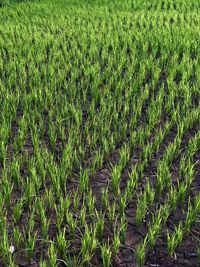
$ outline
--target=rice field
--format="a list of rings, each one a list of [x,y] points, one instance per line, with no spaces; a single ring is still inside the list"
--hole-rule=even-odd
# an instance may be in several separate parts
[[[12,1],[0,0],[0,185],[0,267],[58,267],[62,266],[73,267],[135,267],[165,267],[173,266],[194,267],[200,265],[200,48],[200,0],[68,0]]]

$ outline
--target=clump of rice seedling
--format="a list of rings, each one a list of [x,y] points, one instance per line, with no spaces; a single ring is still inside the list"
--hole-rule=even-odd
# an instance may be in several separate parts
[[[100,247],[101,249],[101,255],[103,262],[103,267],[109,267],[111,264],[111,253],[110,246],[106,244],[104,244]]]
[[[169,256],[172,256],[175,250],[182,241],[183,235],[183,233],[182,222],[180,222],[177,228],[176,225],[174,231],[171,236],[169,233],[169,230],[167,233],[167,247]]]

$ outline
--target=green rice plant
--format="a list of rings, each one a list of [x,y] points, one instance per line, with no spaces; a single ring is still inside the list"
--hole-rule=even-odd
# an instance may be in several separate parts
[[[137,180],[135,180],[132,178],[131,178],[127,181],[126,190],[125,188],[125,193],[127,197],[127,202],[131,200],[135,191],[133,190],[136,188],[137,184]]]
[[[146,238],[142,243],[138,244],[136,248],[136,261],[137,265],[141,267],[142,266],[144,265],[146,256],[146,248],[147,244],[146,243]]]
[[[68,256],[66,260],[64,261],[60,259],[58,260],[61,262],[66,265],[70,267],[76,266],[80,266],[81,264],[81,262],[79,256],[73,255],[75,256]]]
[[[165,160],[158,162],[157,175],[157,182],[156,186],[157,194],[159,197],[163,190],[163,188],[170,188],[170,187],[172,183],[172,179],[170,171],[166,161]]]
[[[165,202],[162,206],[161,204],[159,211],[158,212],[157,218],[158,216],[158,222],[160,219],[161,217],[161,221],[163,221],[163,223],[166,223],[167,219],[168,219],[170,214],[172,210],[172,209],[169,203],[166,201],[166,204]]]
[[[18,161],[15,157],[12,162],[11,169],[11,176],[16,185],[19,187],[20,181],[21,181],[20,166],[20,161]]]
[[[34,233],[34,234],[29,230],[27,234],[27,238],[25,240],[25,249],[27,258],[29,263],[30,263],[32,258],[33,258],[35,246],[36,240],[36,235],[38,234]]]
[[[121,218],[120,221],[120,228],[119,233],[120,231],[120,235],[121,239],[120,237],[122,243],[125,243],[126,235],[127,228],[128,226],[125,216]]]
[[[35,130],[34,133],[31,129],[31,139],[33,146],[35,155],[36,154],[37,154],[39,150],[39,140],[37,132]]]
[[[39,194],[40,189],[42,185],[42,180],[38,176],[36,172],[36,170],[33,166],[30,170],[30,173],[31,179],[33,182],[35,186],[36,195],[37,194]]]
[[[33,205],[32,210],[29,215],[29,219],[27,225],[29,231],[32,232],[34,231],[35,223],[35,208]]]
[[[129,143],[130,141],[130,147],[131,151],[135,148],[136,144],[136,138],[137,134],[136,131],[134,131],[130,133],[130,138]],[[132,120],[135,120],[133,118],[135,117],[133,115]],[[136,122],[132,122],[133,124]]]
[[[145,136],[146,135],[145,131],[141,126],[138,131],[137,139],[137,143],[142,147],[144,146]]]
[[[3,215],[0,221],[0,230],[3,232],[4,229],[6,229],[7,218],[6,217],[7,214],[5,212],[4,217]]]
[[[68,250],[70,244],[68,240],[66,238],[66,228],[62,229],[64,230],[60,230],[59,228],[58,233],[56,237],[56,241],[58,249],[59,252],[62,258],[65,259],[67,254],[67,250]]]
[[[151,249],[155,246],[156,242],[159,237],[159,235],[161,227],[162,219],[161,217],[155,218],[153,217],[152,221],[152,225],[150,226],[149,227],[147,237],[148,242]]]
[[[19,199],[15,204],[13,208],[13,218],[15,223],[19,223],[20,219],[22,215],[23,209],[23,199]]]
[[[48,250],[49,259],[48,263],[50,267],[54,267],[58,266],[57,261],[57,254],[55,246],[53,242],[51,242],[49,247]]]
[[[15,153],[18,153],[16,152],[22,150],[25,140],[27,132],[27,125],[25,117],[23,116],[19,122],[19,129],[17,138],[16,138],[13,147],[14,145],[14,149]]]
[[[89,170],[86,169],[84,170],[80,173],[80,182],[79,186],[80,194],[82,195],[88,191],[89,177]]]
[[[77,222],[74,218],[73,214],[70,212],[69,212],[66,219],[67,224],[69,228],[71,236],[72,235],[74,235],[77,227]],[[61,225],[60,228],[58,225],[58,229],[61,229]]]
[[[47,267],[48,265],[47,266],[47,261],[42,259],[41,257],[39,264],[39,267]]]
[[[107,159],[109,154],[109,147],[110,149],[109,144],[107,140],[108,139],[103,139],[103,150],[104,158]]]
[[[172,256],[175,250],[180,244],[182,242],[183,234],[182,222],[181,221],[177,227],[175,225],[175,227],[174,231],[172,235],[169,234],[169,230],[167,233],[167,245],[168,253],[170,257]]]
[[[95,170],[101,167],[103,163],[103,156],[101,150],[102,149],[99,149],[96,151],[91,163],[91,171],[93,175],[95,174]]]
[[[65,216],[66,216],[68,215],[71,203],[71,196],[69,195],[70,196],[62,197],[61,195],[60,200],[60,208]]]
[[[73,167],[72,158],[72,145],[70,140],[69,142],[64,149],[63,149],[61,162],[60,167],[61,180],[62,186],[64,186],[66,182],[68,175],[71,175],[72,171],[72,165]]]
[[[194,203],[194,212],[196,216],[198,216],[200,211],[200,194],[199,193],[195,196]]]
[[[85,231],[83,236],[81,240],[81,250],[82,262],[85,263],[89,263],[97,246],[96,233],[95,229],[89,229],[86,223],[85,227]]]
[[[100,246],[101,251],[101,255],[103,263],[103,267],[109,267],[111,264],[111,253],[110,246],[108,244],[104,244]]]
[[[137,167],[138,165],[137,164],[134,166],[133,167],[131,171],[130,173],[129,171],[128,177],[129,175],[129,180],[134,181],[132,182],[137,182],[139,178],[138,176]]]
[[[147,209],[147,197],[145,191],[143,195],[141,192],[141,194],[138,198],[136,211],[135,220],[136,226],[138,229],[141,225],[145,217],[145,216]]]
[[[122,170],[122,166],[120,165],[115,165],[112,167],[111,176],[111,180],[112,190],[115,197],[117,197],[119,194],[120,190],[119,186],[121,175]]]
[[[194,154],[197,152],[199,143],[200,136],[199,131],[195,136],[195,137],[189,140],[188,148],[187,152],[188,151],[187,155],[188,161],[191,160],[192,160]]]
[[[153,148],[154,153],[158,153],[160,146],[160,145],[164,139],[164,138],[167,134],[171,128],[172,126],[172,122],[170,121],[166,121],[165,125],[162,128],[161,126],[156,136],[155,137],[154,141],[152,145],[152,150]]]
[[[97,210],[95,211],[96,215],[95,213],[96,217],[95,230],[96,231],[97,239],[101,242],[103,238],[104,227],[105,221],[104,222],[105,218],[104,214],[97,212]]]
[[[188,233],[189,233],[190,230],[192,225],[193,225],[196,220],[198,215],[199,215],[200,211],[200,195],[198,193],[195,197],[193,206],[189,197],[188,204],[188,208],[186,217],[184,227],[185,232]]]
[[[23,186],[23,193],[24,191],[23,196],[24,202],[26,206],[27,207],[31,207],[31,203],[33,199],[35,196],[35,186],[33,182],[29,180],[31,179],[27,177],[26,181]]]
[[[54,162],[53,164],[49,164],[49,169],[50,177],[52,188],[52,189],[57,200],[59,200],[61,192],[62,192],[60,180],[60,176],[58,168],[56,164]]]
[[[165,159],[167,164],[170,165],[172,162],[174,157],[177,152],[178,148],[179,147],[177,146],[181,144],[179,143],[181,139],[176,138],[174,142],[174,143],[169,144],[166,150]],[[179,144],[176,143],[178,142]]]
[[[71,169],[68,167],[70,167],[70,161],[72,157],[72,149],[73,151],[72,142],[70,138],[68,141],[68,143],[64,149],[63,150],[62,155],[62,159],[61,164],[62,168],[66,169],[66,165],[68,168],[69,169],[70,169],[71,172]]]
[[[155,192],[154,191],[152,187],[151,189],[151,185],[149,179],[148,179],[145,186],[145,193],[147,197],[147,202],[150,207],[153,205],[154,200],[155,196]]]
[[[178,199],[177,189],[175,187],[171,187],[171,191],[170,189],[168,196],[168,201],[171,208],[173,210],[175,209],[177,205]]]
[[[141,155],[141,159],[146,165],[149,159],[150,157],[151,159],[152,153],[152,143],[148,143],[145,147],[144,145]]]
[[[58,229],[60,229],[62,226],[64,221],[65,215],[64,211],[58,206],[54,204],[55,213],[56,213],[55,223]],[[70,214],[70,215],[68,213],[67,219],[70,217],[71,213]]]
[[[187,184],[183,183],[185,182],[181,182],[179,183],[178,181],[178,186],[177,199],[178,203],[183,204],[184,200],[185,200],[186,194],[188,188]]]
[[[78,208],[80,203],[81,197],[78,190],[76,190],[74,194],[73,199],[74,210],[75,212]]]
[[[86,221],[86,207],[84,205],[81,207],[80,214],[80,223],[81,225],[85,225]]]
[[[45,167],[44,160],[42,157],[43,156],[39,153],[40,154],[37,154],[36,164],[38,172],[38,176],[40,177],[40,187],[42,182],[44,185],[47,173],[47,171]],[[39,186],[38,187],[39,189]]]
[[[8,263],[10,267],[15,267],[15,263],[13,258],[12,253],[9,253],[8,259]]]
[[[50,122],[48,126],[49,127],[48,129],[48,133],[50,141],[50,143],[53,153],[54,153],[56,148],[57,134],[55,130],[55,126],[54,124]]]
[[[120,233],[115,231],[113,239],[113,251],[115,257],[117,254],[118,254],[120,246]]]
[[[103,187],[102,190],[102,197],[101,198],[103,210],[107,210],[107,209],[109,206],[109,194],[108,187]]]
[[[115,222],[116,216],[116,202],[115,201],[111,204],[109,204],[108,209],[108,215],[109,221],[113,224]]]
[[[195,166],[199,163],[197,162],[193,164],[192,164],[189,162],[191,161],[187,162],[188,168],[187,167],[186,178],[186,183],[188,187],[190,187],[194,179],[195,175]]]
[[[46,215],[42,215],[41,220],[41,232],[42,238],[44,241],[45,243],[48,239],[48,232],[50,224],[50,220],[46,218],[48,217],[44,216]]]
[[[196,218],[194,208],[192,205],[191,200],[189,197],[188,204],[188,208],[186,217],[184,227],[186,232],[188,233],[190,230],[192,225],[195,221]]]
[[[18,226],[14,228],[13,233],[14,247],[17,249],[15,250],[19,250],[21,241],[22,241],[22,235]]]
[[[130,157],[130,152],[129,147],[125,144],[120,150],[120,154],[119,165],[120,165],[122,170],[124,169]]]
[[[95,197],[92,192],[92,189],[90,189],[87,199],[87,205],[89,213],[90,214],[94,214],[95,204]]]
[[[0,253],[2,260],[3,258],[4,263],[6,263],[6,260],[9,253],[9,242],[7,228],[5,228],[2,232],[2,236],[0,240]]]
[[[1,184],[2,188],[2,191],[3,195],[5,204],[8,206],[11,204],[11,197],[13,189],[13,184],[10,183],[9,180],[4,179]]]
[[[186,180],[186,184],[188,188],[191,184],[194,178],[195,174],[195,168],[194,168],[197,163],[193,164],[192,164],[191,160],[184,157],[184,159],[183,157],[180,163],[179,175],[185,179]]]
[[[126,191],[123,195],[123,196],[120,197],[119,204],[119,209],[120,217],[123,217],[125,213],[125,209],[127,205],[127,195]]]
[[[47,208],[49,208],[49,209],[53,206],[54,202],[54,198],[51,188],[49,189],[45,188],[44,198]]]
[[[0,163],[4,166],[5,166],[6,160],[7,150],[7,146],[4,141],[1,141],[0,146]]]

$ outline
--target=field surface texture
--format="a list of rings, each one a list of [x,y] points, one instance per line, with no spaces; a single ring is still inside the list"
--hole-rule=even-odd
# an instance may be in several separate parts
[[[0,267],[88,267],[133,267],[137,266],[162,267],[176,266],[195,267],[200,265],[200,0],[104,0],[12,1],[0,0],[0,19]]]

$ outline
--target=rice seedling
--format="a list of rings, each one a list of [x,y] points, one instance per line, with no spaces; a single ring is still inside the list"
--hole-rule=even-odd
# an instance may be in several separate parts
[[[35,244],[36,238],[36,233],[32,234],[30,230],[29,230],[27,234],[27,237],[25,241],[25,249],[27,257],[29,264],[30,264],[32,258],[34,253]]]
[[[111,178],[112,176],[112,188],[114,196],[117,197],[119,193],[119,186],[121,174],[121,165],[119,165],[115,166],[117,165],[113,166],[112,171]]]
[[[157,260],[157,248],[160,239],[166,241],[165,246],[171,258],[182,243],[187,247],[184,237],[196,231],[200,209],[198,187],[200,135],[199,74],[199,3],[194,0],[135,1],[65,0],[16,1],[11,0],[0,3],[1,12],[0,21],[0,176],[0,231],[3,235],[0,239],[0,265],[7,266],[22,265],[18,253],[24,252],[29,265],[34,261],[38,266],[92,266],[98,264],[105,266],[116,265],[119,258],[123,256],[120,249],[134,251],[134,256],[130,263],[134,266],[154,263],[152,250]],[[171,220],[176,226],[174,231],[167,230]],[[135,240],[139,236],[139,240],[129,247],[125,244]],[[176,264],[182,264],[178,256]],[[163,246],[160,252],[165,257]],[[198,260],[197,256],[193,260],[196,265]],[[42,247],[40,256],[37,249]],[[196,238],[193,243],[198,247]],[[9,250],[13,245],[14,253]]]
[[[13,231],[13,235],[14,247],[17,249],[15,250],[19,250],[20,244],[21,240],[22,242],[22,237],[21,233],[19,229],[19,227],[15,227]]]
[[[113,248],[114,256],[116,256],[118,254],[120,246],[120,234],[117,232],[114,233],[113,244]]]
[[[181,242],[183,237],[183,235],[182,222],[180,222],[177,228],[176,226],[172,235],[171,236],[168,231],[167,235],[167,247],[169,256],[172,256],[175,250]]]
[[[85,232],[82,238],[81,243],[82,241],[81,253],[83,260],[84,263],[89,263],[97,246],[96,233],[96,231],[88,228],[87,223],[86,226]]]
[[[23,200],[21,199],[17,201],[13,208],[13,217],[14,221],[16,224],[19,223],[23,210]]]
[[[120,237],[122,243],[125,243],[125,237],[128,225],[125,217],[122,217],[120,220],[120,230],[119,228],[120,235],[121,239]]]
[[[73,236],[75,233],[76,228],[77,226],[77,222],[75,218],[74,218],[72,213],[69,213],[66,219],[66,221],[69,227],[70,231],[70,232]],[[58,229],[62,228],[61,227],[61,226],[59,227],[58,225]]]
[[[2,260],[3,258],[4,263],[6,263],[6,260],[9,253],[9,242],[8,235],[6,227],[2,232],[2,235],[0,243],[0,253]]]
[[[102,190],[102,206],[105,211],[109,206],[108,190],[108,188],[107,187],[103,187]]]
[[[109,267],[111,263],[111,251],[109,245],[105,244],[104,243],[101,247],[101,255],[103,262],[103,267]]]
[[[145,217],[145,216],[147,209],[147,197],[145,193],[144,194],[140,194],[142,195],[138,198],[138,200],[136,212],[136,216],[135,218],[136,222],[136,226],[138,229],[141,225]]]
[[[136,247],[136,261],[138,266],[143,266],[145,261],[146,251],[146,242],[144,242],[140,244]]]
[[[65,227],[63,231],[59,230],[59,233],[57,234],[56,241],[58,245],[58,250],[63,260],[64,259],[66,258],[67,251],[70,244],[69,243],[67,239],[66,238],[66,229]]]
[[[51,267],[56,266],[57,266],[57,255],[54,243],[50,243],[49,250],[48,248],[49,257],[49,261],[48,263]]]
[[[96,225],[95,223],[96,234],[99,241],[101,242],[103,238],[104,227],[105,221],[104,223],[105,218],[104,214],[100,213],[100,215],[96,210]]]

